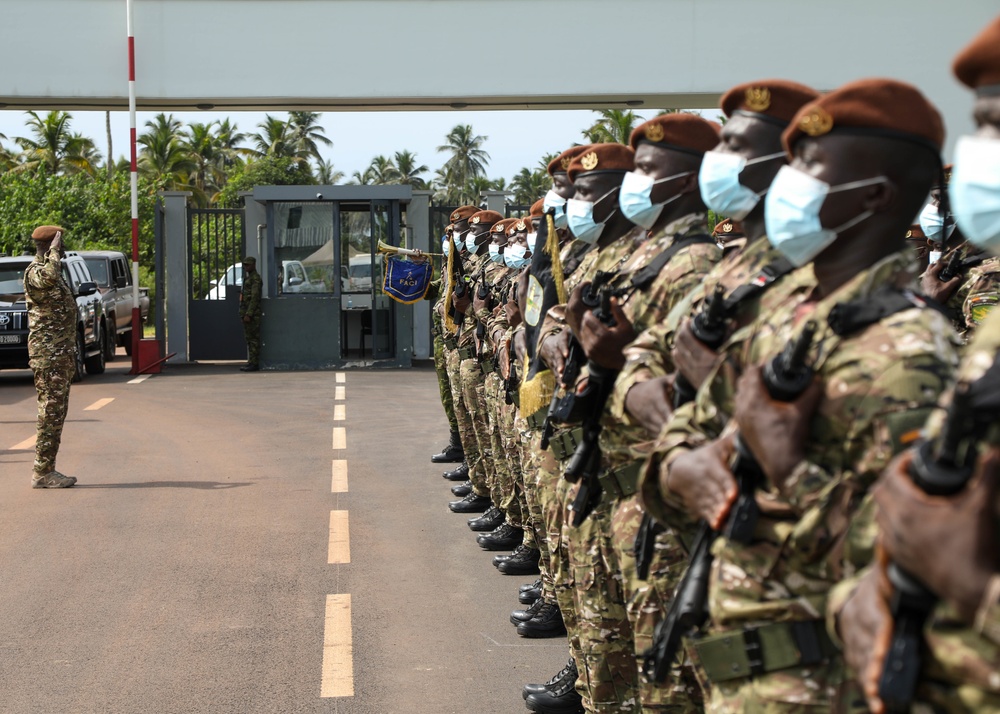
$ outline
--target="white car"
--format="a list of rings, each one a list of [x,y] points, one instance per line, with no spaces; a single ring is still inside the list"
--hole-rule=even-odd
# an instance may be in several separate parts
[[[213,279],[211,282],[212,288],[206,295],[204,299],[209,300],[222,300],[226,299],[226,291],[228,285],[242,286],[243,280],[243,272],[242,263],[238,263],[230,266],[221,279]]]

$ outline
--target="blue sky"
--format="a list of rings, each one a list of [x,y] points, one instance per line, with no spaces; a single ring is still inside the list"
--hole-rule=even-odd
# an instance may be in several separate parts
[[[416,153],[419,162],[429,167],[428,179],[446,159],[445,154],[435,151],[451,128],[460,123],[471,124],[475,133],[488,137],[484,148],[490,156],[488,174],[490,178],[503,177],[509,181],[522,167],[535,165],[544,154],[561,151],[583,140],[581,131],[593,123],[597,113],[586,110],[490,111],[474,112],[455,110],[436,112],[324,112],[320,122],[334,146],[321,149],[324,157],[349,178],[354,171],[363,171],[376,154],[389,155],[405,149]],[[265,113],[243,112],[224,113],[208,112],[175,112],[175,117],[186,123],[229,117],[245,133],[257,133],[257,124],[264,120]],[[104,112],[73,111],[71,129],[93,138],[102,155],[106,153],[105,124]],[[9,137],[4,146],[12,147],[11,137],[28,135],[24,111],[0,111],[0,133]],[[113,153],[117,157],[128,155],[128,112],[112,112]],[[140,134],[155,112],[137,112],[137,125]],[[655,110],[637,112],[643,119],[655,115]],[[286,112],[272,112],[275,117],[287,118]],[[719,112],[705,112],[710,119]]]

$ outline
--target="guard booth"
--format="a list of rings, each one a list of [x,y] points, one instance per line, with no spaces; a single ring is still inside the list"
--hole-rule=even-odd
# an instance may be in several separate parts
[[[400,305],[382,293],[384,257],[378,250],[379,245],[418,247],[425,239],[415,241],[406,225],[406,211],[412,197],[410,186],[261,186],[243,195],[244,208],[225,211],[187,208],[187,323],[189,359],[197,361],[246,359],[246,348],[237,314],[243,280],[241,263],[243,255],[257,256],[257,268],[263,280],[261,340],[261,366],[265,369],[290,370],[366,366],[405,367],[412,363],[414,338],[413,313],[426,311],[426,305]]]
[[[316,369],[358,364],[381,366],[410,366],[412,354],[412,307],[400,305],[382,293],[383,255],[378,252],[379,243],[398,247],[405,236],[405,209],[411,198],[410,186],[285,186],[256,188],[245,200],[246,235],[258,244],[246,246],[248,254],[256,254],[265,289],[261,358],[263,367],[278,369]]]

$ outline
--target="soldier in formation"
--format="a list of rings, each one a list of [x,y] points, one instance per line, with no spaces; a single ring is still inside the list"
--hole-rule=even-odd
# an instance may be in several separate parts
[[[240,367],[240,371],[251,372],[259,370],[260,345],[260,331],[262,311],[262,279],[256,268],[256,258],[252,256],[246,256],[242,262],[243,274],[243,283],[240,296],[239,315],[243,328],[248,351],[248,360],[246,364]]]
[[[524,217],[508,218],[469,206],[456,209],[438,306],[447,379],[466,462],[445,477],[458,482],[453,512],[481,514],[468,522],[487,551],[502,575],[539,575],[519,588],[511,622],[523,637],[566,637],[568,664],[546,682],[523,687],[525,707],[534,712],[1000,711],[1000,585],[997,415],[1000,411],[997,316],[1000,237],[1000,18],[956,59],[955,74],[976,93],[977,135],[960,139],[954,166],[943,165],[944,127],[938,111],[915,86],[880,77],[850,82],[824,95],[791,80],[771,79],[738,84],[722,96],[723,127],[691,114],[663,114],[635,128],[630,143],[574,146],[549,163],[552,188]]]

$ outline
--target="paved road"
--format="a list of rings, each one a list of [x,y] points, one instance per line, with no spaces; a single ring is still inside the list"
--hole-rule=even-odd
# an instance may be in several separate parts
[[[231,365],[176,366],[134,385],[122,357],[103,375],[73,386],[59,469],[80,479],[77,488],[44,492],[29,488],[35,408],[30,372],[0,371],[0,713],[103,713],[480,712],[524,712],[519,685],[546,679],[566,661],[565,640],[523,640],[508,622],[519,584],[530,579],[499,576],[465,525],[466,518],[447,511],[448,485],[428,459],[448,436],[431,370],[241,374]]]

